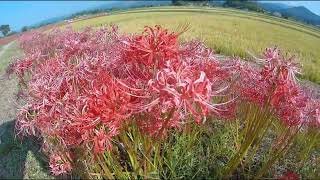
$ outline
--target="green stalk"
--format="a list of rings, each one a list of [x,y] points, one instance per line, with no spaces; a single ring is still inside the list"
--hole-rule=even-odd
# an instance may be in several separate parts
[[[263,138],[263,136],[264,138],[266,134],[273,121],[274,120],[270,117],[268,120],[268,122],[265,128],[264,128],[261,136],[258,136],[257,141],[253,146],[252,148],[253,148],[252,152],[247,161],[247,163],[251,163],[253,159],[254,156],[256,155],[257,151],[259,148],[262,142]]]
[[[163,161],[162,161],[163,159],[160,154],[161,148],[160,144],[159,142],[155,142],[154,147],[154,154],[153,163],[155,167],[155,168],[158,172],[161,172],[162,168]],[[157,173],[159,174],[161,173]]]
[[[320,131],[316,131],[318,130],[310,132],[312,136],[310,137],[312,138],[305,138],[309,140],[309,142],[302,151],[301,155],[300,156],[301,165],[300,169],[301,169],[307,158],[311,151],[314,147],[315,146],[317,141],[320,136]]]
[[[107,166],[105,166],[105,164],[101,160],[99,156],[100,155],[96,155],[96,157],[98,161],[98,163],[102,169],[104,173],[103,176],[107,178],[108,179],[112,179],[114,178],[111,172]]]
[[[134,172],[138,173],[136,174],[141,174],[141,168],[138,161],[137,156],[138,153],[137,148],[138,147],[134,146],[139,144],[138,142],[131,144],[129,139],[128,138],[126,133],[122,133],[124,134],[120,134],[119,137],[121,141],[125,145],[130,161],[131,166],[132,166]]]
[[[283,155],[284,155],[286,151],[290,148],[294,139],[298,133],[300,129],[303,126],[299,126],[293,134],[290,134],[290,126],[287,130],[285,134],[285,137],[289,137],[287,140],[281,141],[284,142],[279,145],[280,148],[276,148],[276,151],[272,152],[272,158],[268,160],[266,164],[262,166],[262,167],[258,172],[255,178],[256,179],[260,179],[274,163],[277,160]]]
[[[270,115],[271,113],[269,112],[267,107],[265,107],[261,109],[257,107],[253,107],[253,111],[249,111],[247,116],[245,117],[252,117],[245,121],[245,123],[246,127],[244,128],[242,136],[244,136],[243,141],[240,146],[240,151],[239,149],[238,154],[233,157],[229,162],[226,169],[224,174],[228,176],[230,176],[232,172],[236,169],[241,162],[244,157],[248,152],[251,146],[257,141],[257,142],[261,142],[261,140],[264,136],[265,133],[270,126],[271,124]],[[261,136],[259,132],[263,132]]]

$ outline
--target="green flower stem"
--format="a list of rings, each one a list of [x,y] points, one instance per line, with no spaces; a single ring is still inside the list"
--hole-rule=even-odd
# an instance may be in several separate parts
[[[303,149],[301,154],[300,155],[300,169],[302,168],[307,158],[312,150],[315,146],[318,141],[318,140],[320,137],[320,131],[319,131],[316,129],[311,129],[311,132],[310,132],[306,135],[310,137],[307,137],[303,138],[307,140],[307,143],[304,149]]]
[[[229,162],[226,169],[224,174],[227,176],[230,176],[238,166],[248,152],[251,146],[252,147],[259,146],[259,144],[263,138],[267,130],[270,126],[272,121],[271,114],[266,106],[261,109],[258,107],[251,107],[253,105],[249,105],[248,109],[251,108],[250,109],[245,117],[250,117],[252,118],[245,119],[245,123],[244,124],[245,126],[241,135],[244,138],[240,138],[243,140],[240,146],[240,148],[238,152]]]
[[[295,132],[291,133],[292,129],[289,126],[285,132],[285,137],[288,138],[284,140],[278,145],[274,148],[272,148],[276,150],[271,152],[271,159],[268,160],[262,167],[258,172],[255,178],[256,179],[260,179],[268,170],[274,163],[277,160],[283,155],[284,155],[291,146],[293,143],[293,141],[300,130],[302,126],[300,126],[292,130],[294,131]],[[281,135],[280,137],[282,137]]]

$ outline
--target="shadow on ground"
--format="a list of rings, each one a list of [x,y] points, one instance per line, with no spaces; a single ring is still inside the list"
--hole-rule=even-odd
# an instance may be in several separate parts
[[[40,143],[38,139],[34,138],[26,138],[22,140],[16,137],[14,133],[14,125],[15,121],[10,121],[3,123],[0,127],[0,179],[30,179],[28,178],[37,179],[53,179],[47,172],[49,172],[48,165],[46,157],[41,154],[40,149]]]

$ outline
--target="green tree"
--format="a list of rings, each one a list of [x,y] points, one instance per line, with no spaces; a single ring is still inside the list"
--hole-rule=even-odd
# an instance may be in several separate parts
[[[225,3],[225,4],[229,5],[233,5],[235,3],[241,2],[239,3],[244,2],[248,2],[248,0],[226,0]]]
[[[201,2],[207,2],[210,0],[172,0],[172,4],[177,5],[182,5],[187,2],[198,2],[196,3]]]
[[[0,28],[0,30],[5,37],[10,31],[10,26],[8,25],[1,25]]]
[[[247,9],[252,11],[263,12],[263,9],[259,6],[257,1],[255,0],[226,0],[224,4],[225,7],[231,7],[236,8]]]
[[[28,31],[28,27],[27,26],[23,26],[21,30],[21,32],[23,32]]]

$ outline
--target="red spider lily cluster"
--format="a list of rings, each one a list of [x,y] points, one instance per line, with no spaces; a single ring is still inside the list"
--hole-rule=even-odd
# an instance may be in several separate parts
[[[269,106],[275,116],[288,126],[297,126],[306,125],[311,126],[320,123],[318,115],[314,115],[319,111],[319,100],[312,99],[310,94],[304,91],[302,87],[296,82],[296,74],[298,74],[300,69],[299,64],[293,62],[293,57],[287,59],[283,56],[278,48],[267,48],[263,55],[264,55],[263,59],[257,59],[264,65],[261,69],[250,64],[241,62],[237,62],[235,70],[240,76],[239,80],[237,83],[238,92],[241,99],[255,103],[261,106]]]
[[[72,157],[71,149],[78,147],[88,148],[96,154],[111,150],[113,145],[113,138],[125,131],[126,125],[134,123],[142,133],[153,138],[165,138],[171,129],[182,130],[185,125],[193,121],[198,124],[205,122],[208,117],[235,119],[238,101],[248,101],[262,105],[269,104],[277,117],[290,126],[305,123],[320,126],[320,108],[319,101],[309,98],[301,89],[295,81],[295,74],[298,70],[297,65],[281,56],[278,49],[268,49],[265,53],[264,65],[262,69],[242,62],[233,63],[225,62],[219,62],[215,57],[213,51],[200,42],[193,41],[182,44],[178,41],[179,33],[171,32],[159,26],[153,28],[147,26],[141,34],[130,35],[120,34],[116,27],[105,29],[95,30],[87,29],[81,32],[76,32],[71,30],[57,31],[48,34],[38,33],[26,34],[21,37],[21,47],[25,54],[24,58],[10,65],[7,73],[15,73],[19,78],[24,97],[28,103],[18,114],[16,127],[19,134],[25,135],[30,134],[43,137],[52,145],[51,149],[45,148],[50,155],[50,166],[55,176],[71,171]]]

